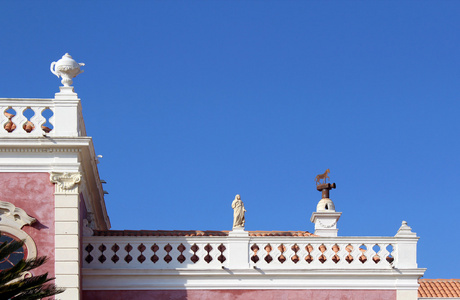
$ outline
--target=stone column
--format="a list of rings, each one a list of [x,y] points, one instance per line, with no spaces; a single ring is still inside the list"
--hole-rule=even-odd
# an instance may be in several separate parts
[[[60,299],[80,299],[80,259],[79,220],[79,184],[81,180],[81,174],[77,172],[70,173],[64,172],[51,172],[50,177],[50,181],[55,184],[55,269],[56,285],[66,289],[65,292],[56,297]]]

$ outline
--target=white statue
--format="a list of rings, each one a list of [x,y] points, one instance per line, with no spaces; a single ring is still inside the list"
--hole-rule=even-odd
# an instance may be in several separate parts
[[[73,82],[71,79],[84,72],[84,70],[80,70],[80,67],[86,65],[83,63],[78,63],[74,60],[72,58],[67,52],[61,59],[56,62],[52,62],[50,66],[50,71],[58,77],[62,77],[61,83],[65,86],[70,86]]]
[[[245,211],[244,205],[239,194],[238,196],[238,193],[232,203],[232,207],[234,211],[233,228],[240,227],[244,227],[245,223],[245,215],[246,209]]]

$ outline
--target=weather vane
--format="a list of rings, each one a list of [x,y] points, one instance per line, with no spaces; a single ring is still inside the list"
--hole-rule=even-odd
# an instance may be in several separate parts
[[[317,190],[322,192],[322,198],[329,198],[329,191],[336,188],[336,184],[334,183],[327,183],[327,179],[331,180],[329,179],[331,178],[327,175],[330,173],[330,170],[328,169],[322,174],[317,175],[315,179],[316,183]],[[320,181],[323,180],[323,182]]]

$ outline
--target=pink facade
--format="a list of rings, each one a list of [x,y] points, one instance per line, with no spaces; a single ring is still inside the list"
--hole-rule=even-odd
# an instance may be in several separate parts
[[[48,262],[41,267],[31,271],[36,275],[42,274],[48,272],[52,278],[54,275],[55,237],[54,216],[54,184],[50,183],[49,173],[0,173],[0,201],[10,202],[16,206],[21,208],[28,214],[38,220],[31,226],[25,226],[21,229],[32,237],[37,247],[37,256],[44,256],[48,257]]]
[[[83,299],[100,300],[104,300],[108,299],[115,300],[140,300],[144,299],[167,300],[180,300],[184,299],[189,300],[245,300],[249,299],[254,300],[303,300],[307,299],[322,300],[389,300],[396,299],[396,290],[151,290],[107,291],[101,290],[97,291],[85,290],[83,293]]]

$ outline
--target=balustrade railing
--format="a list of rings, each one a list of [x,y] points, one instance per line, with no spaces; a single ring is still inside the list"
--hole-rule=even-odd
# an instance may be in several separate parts
[[[262,241],[252,241],[250,248],[250,259],[253,265],[262,268],[313,268],[311,269],[324,268],[338,269],[345,268],[391,268],[395,258],[395,253],[394,249],[395,241],[389,240],[383,241],[373,240],[348,240],[341,238],[319,241],[315,238],[311,238],[303,241],[291,241],[287,240],[284,242],[266,240]]]
[[[60,136],[85,136],[86,134],[80,103],[76,93],[72,93],[62,94],[58,93],[56,98],[52,99],[22,99],[0,98],[0,136],[13,137]]]
[[[51,132],[54,125],[54,106],[53,99],[0,99],[0,122],[2,135],[29,136],[39,136]],[[46,118],[43,113],[48,109],[53,116]],[[48,123],[48,127],[44,124]]]
[[[84,238],[83,247],[83,268],[99,269],[180,269],[184,268],[199,269],[207,269],[232,268],[232,257],[247,257],[247,268],[276,269],[389,269],[398,267],[398,238],[392,237],[337,237],[333,238],[311,237],[248,237],[246,251],[231,245],[235,243],[241,243],[241,239],[234,242],[233,237],[120,237],[94,236]],[[404,256],[415,256],[417,253],[404,253]],[[417,241],[416,237],[409,242],[415,245]]]
[[[103,269],[108,268],[133,268],[137,269],[147,268],[164,269],[187,268],[197,268],[201,269],[220,268],[227,260],[227,241],[220,239],[193,240],[188,238],[164,239],[141,238],[118,238],[92,237],[85,239],[83,246],[83,266],[89,268],[99,268]]]

